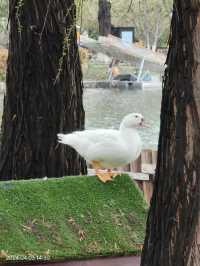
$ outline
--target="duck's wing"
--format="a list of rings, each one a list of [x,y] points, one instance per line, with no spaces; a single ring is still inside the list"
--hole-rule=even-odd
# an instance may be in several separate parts
[[[95,130],[91,130],[77,131],[73,133],[73,134],[79,138],[83,138],[88,140],[89,142],[94,143],[101,143],[103,141],[108,141],[113,140],[118,141],[119,137],[119,132],[118,130],[110,129],[97,129]]]
[[[127,147],[123,141],[119,138],[114,138],[104,141],[100,142],[90,146],[87,151],[86,155],[88,160],[91,161],[98,161],[105,167],[117,167],[126,164],[130,155]]]
[[[77,131],[70,134],[58,134],[58,142],[69,145],[70,146],[77,150],[83,157],[86,157],[87,152],[89,148],[90,148],[94,145],[104,143],[109,143],[113,141],[117,142],[119,138],[119,133],[117,130],[107,129],[109,130],[99,129],[97,130],[91,130]]]

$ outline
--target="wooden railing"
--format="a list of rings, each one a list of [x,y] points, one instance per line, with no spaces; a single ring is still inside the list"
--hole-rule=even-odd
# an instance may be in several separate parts
[[[157,160],[157,151],[149,149],[144,149],[146,150],[143,150],[140,157],[134,162],[130,164],[130,176],[132,176],[133,180],[137,183],[141,190],[143,191],[144,197],[148,204],[150,204],[151,196],[152,198],[153,188],[153,183],[155,172]],[[133,172],[133,177],[132,175]]]
[[[150,204],[151,196],[152,198],[153,188],[153,180],[154,178],[157,159],[157,151],[149,149],[144,149],[141,153],[140,157],[135,161],[131,163],[125,167],[121,168],[120,171],[125,172],[132,178],[142,191],[144,195],[144,197],[147,203]]]

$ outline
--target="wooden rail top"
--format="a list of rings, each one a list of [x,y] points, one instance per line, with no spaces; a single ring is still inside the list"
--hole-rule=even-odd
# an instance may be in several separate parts
[[[114,173],[118,173],[122,172],[129,175],[132,179],[140,181],[149,181],[150,179],[150,178],[149,174],[145,173],[128,172],[126,171],[113,171]],[[95,174],[95,170],[90,168],[88,170],[88,175],[90,176],[94,176]],[[101,171],[104,172],[104,170]]]
[[[116,171],[113,172],[119,173],[121,173],[119,172],[128,174],[131,178],[137,181],[152,181],[152,179],[155,174],[156,165],[157,159],[157,151],[154,151],[150,149],[147,149],[142,151],[140,156],[136,161],[132,162],[128,165],[122,168],[120,168]],[[88,175],[95,175],[95,170],[90,168],[88,170]]]

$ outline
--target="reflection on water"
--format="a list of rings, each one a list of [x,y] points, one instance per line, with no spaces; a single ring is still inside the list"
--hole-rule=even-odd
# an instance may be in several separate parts
[[[118,128],[122,118],[127,114],[133,112],[138,112],[144,115],[146,121],[151,127],[140,129],[140,133],[142,137],[143,143],[144,148],[157,148],[158,138],[159,134],[160,116],[161,94],[161,89],[149,90],[139,90],[135,91],[129,90],[103,89],[85,89],[84,92],[84,106],[86,114],[86,129],[103,128]]]

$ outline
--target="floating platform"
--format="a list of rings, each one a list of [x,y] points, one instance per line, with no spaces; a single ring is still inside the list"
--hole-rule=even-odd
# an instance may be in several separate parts
[[[102,88],[106,89],[111,88],[128,89],[140,90],[144,87],[143,86],[142,82],[132,81],[127,81],[111,80],[113,81],[105,80],[92,81],[94,80],[90,81],[84,81],[83,84],[84,84],[84,88]]]

